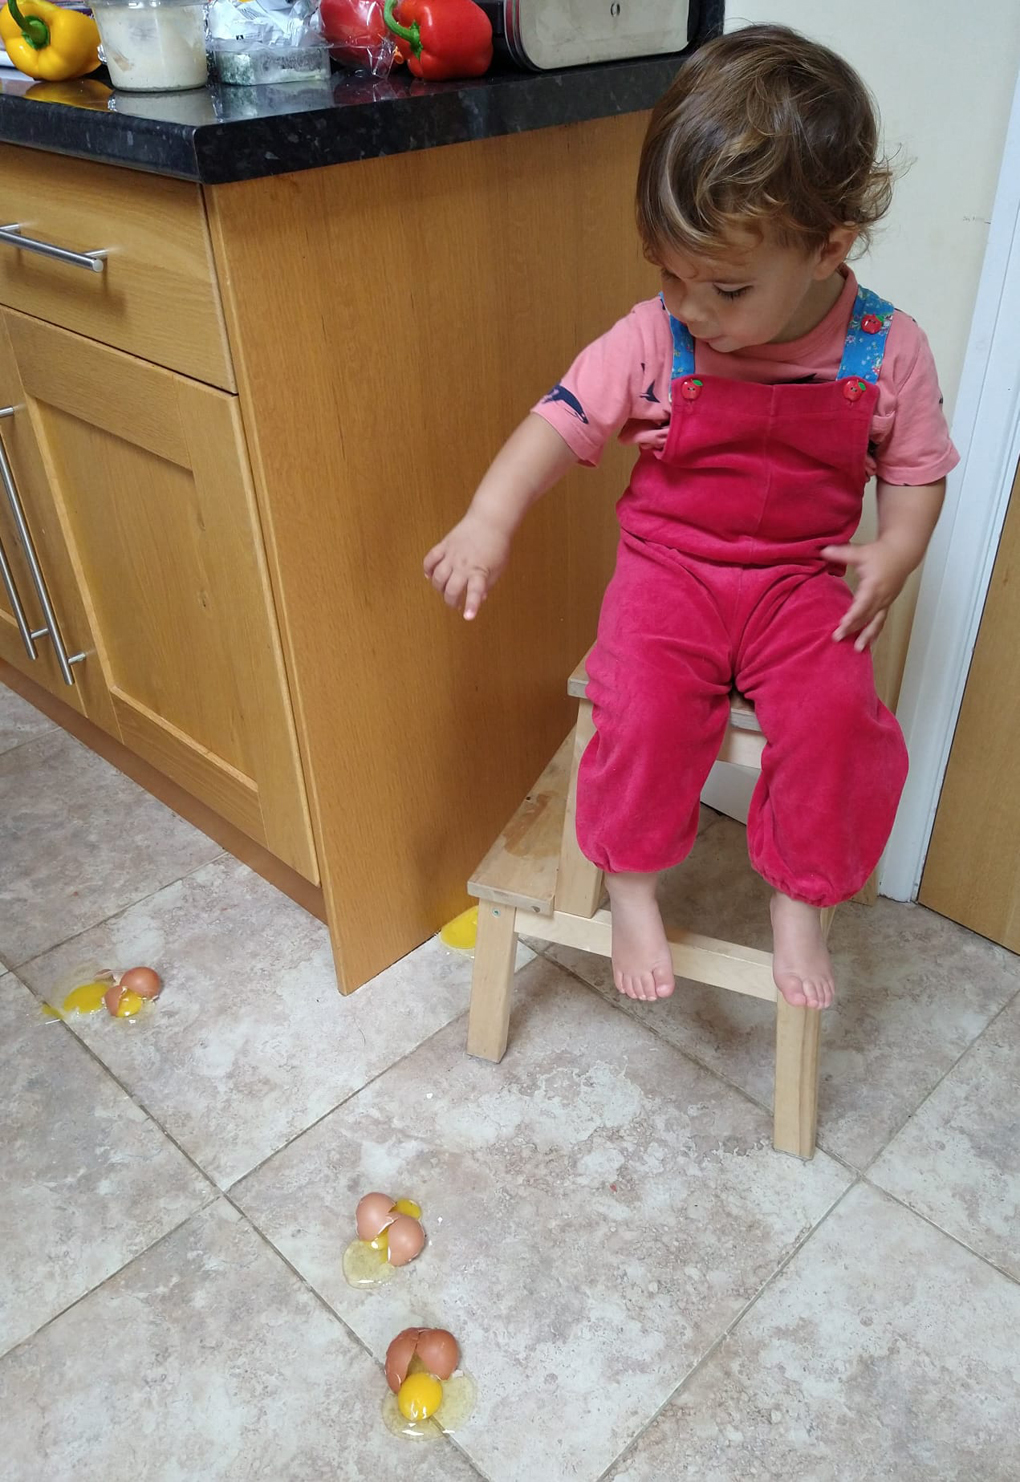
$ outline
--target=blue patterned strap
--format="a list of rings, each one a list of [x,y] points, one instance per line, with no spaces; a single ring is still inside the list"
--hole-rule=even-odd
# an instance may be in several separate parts
[[[881,370],[889,330],[895,310],[893,305],[868,289],[859,288],[848,329],[841,362],[837,375],[838,380],[855,377],[869,383],[877,383]]]
[[[671,383],[685,376],[693,375],[695,370],[695,358],[694,341],[686,325],[669,314],[669,320],[673,345],[673,357],[671,377]],[[664,297],[660,292],[660,299],[666,308]]]

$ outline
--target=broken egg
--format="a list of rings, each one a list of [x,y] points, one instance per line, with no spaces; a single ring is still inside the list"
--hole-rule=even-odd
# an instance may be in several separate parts
[[[389,1345],[385,1360],[385,1373],[390,1388],[394,1393],[398,1392],[407,1375],[410,1363],[415,1354],[419,1338],[423,1330],[416,1328],[411,1328],[402,1331]]]
[[[409,1216],[399,1215],[386,1230],[388,1245],[388,1261],[395,1267],[404,1266],[420,1254],[425,1242],[424,1230],[418,1220]]]
[[[410,1328],[402,1331],[390,1344],[386,1354],[385,1371],[389,1391],[383,1403],[383,1420],[390,1431],[410,1439],[433,1439],[462,1425],[473,1410],[476,1386],[468,1375],[458,1371],[460,1353],[456,1338],[447,1330]]]
[[[356,1211],[356,1226],[359,1239],[372,1242],[396,1217],[395,1203],[390,1196],[380,1193],[369,1193],[359,1201]]]
[[[416,1347],[417,1354],[430,1373],[441,1380],[449,1379],[458,1366],[460,1357],[459,1345],[453,1335],[448,1330],[432,1329],[421,1330]]]
[[[425,1233],[420,1223],[421,1207],[413,1201],[405,1198],[395,1200],[386,1194],[372,1191],[359,1201],[356,1211],[356,1226],[359,1238],[344,1251],[343,1264],[344,1275],[349,1284],[358,1287],[374,1286],[390,1280],[398,1267],[408,1264],[420,1253],[425,1243]]]
[[[158,996],[162,987],[160,976],[152,968],[144,966],[136,966],[125,971],[120,978],[120,987],[124,990],[132,993],[143,999],[151,999]]]

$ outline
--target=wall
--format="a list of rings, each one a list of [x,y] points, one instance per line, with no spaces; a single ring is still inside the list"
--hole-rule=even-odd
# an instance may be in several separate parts
[[[861,280],[916,318],[932,341],[950,422],[967,342],[1020,55],[1020,3],[1009,0],[851,0],[730,0],[727,6],[727,31],[751,23],[786,23],[835,49],[856,67],[879,102],[887,148],[899,147],[910,166],[899,182],[893,206],[868,255],[853,264]],[[883,697],[896,704],[916,598],[916,576],[896,605],[875,655]],[[730,803],[714,775],[705,800],[740,817],[740,801]],[[869,505],[861,536],[873,529],[874,511]]]

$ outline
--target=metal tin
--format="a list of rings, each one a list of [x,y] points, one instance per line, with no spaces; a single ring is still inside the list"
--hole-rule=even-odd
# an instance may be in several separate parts
[[[491,0],[481,6],[490,15],[496,36],[516,63],[534,70],[548,70],[647,55],[679,52],[688,45],[691,0]]]

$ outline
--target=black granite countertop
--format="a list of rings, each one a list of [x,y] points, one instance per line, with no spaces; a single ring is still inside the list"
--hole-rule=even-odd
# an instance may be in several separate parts
[[[646,109],[659,97],[677,70],[677,55],[538,73],[502,69],[470,82],[428,84],[400,75],[385,80],[338,72],[322,83],[251,87],[214,85],[187,93],[152,95],[111,90],[103,72],[77,83],[39,84],[0,71],[0,141],[210,184],[219,184],[504,135]],[[703,0],[697,27],[698,40],[721,29],[722,0]]]

